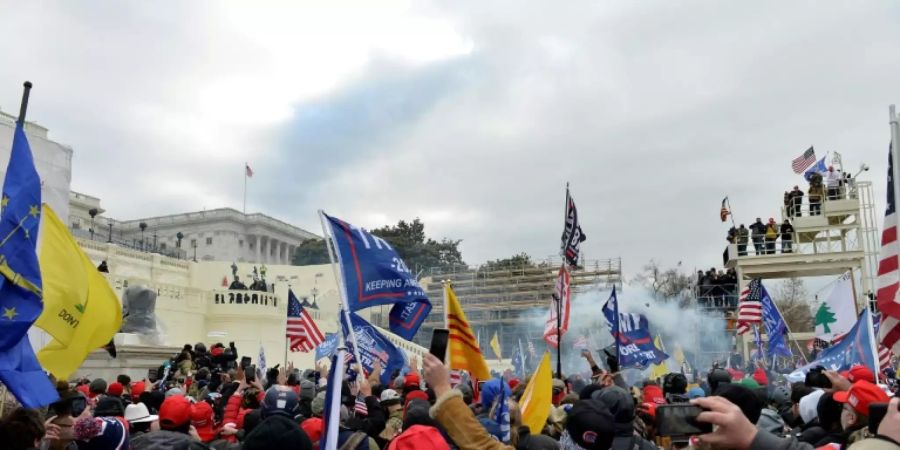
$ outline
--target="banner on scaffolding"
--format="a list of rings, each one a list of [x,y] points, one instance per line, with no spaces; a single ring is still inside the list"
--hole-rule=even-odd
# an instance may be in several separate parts
[[[549,317],[545,323],[544,335],[544,339],[552,348],[558,348],[557,338],[562,336],[568,330],[569,326],[571,302],[570,274],[564,264],[559,270],[554,292],[550,305]],[[557,332],[557,324],[561,324]],[[561,317],[557,316],[561,311]]]

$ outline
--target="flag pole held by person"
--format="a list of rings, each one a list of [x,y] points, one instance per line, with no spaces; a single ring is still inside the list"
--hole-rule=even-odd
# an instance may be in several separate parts
[[[349,315],[344,306],[347,301],[347,295],[346,284],[343,275],[342,265],[340,264],[339,255],[335,255],[332,231],[331,227],[326,225],[326,217],[324,211],[320,210],[318,211],[325,239],[325,243],[335,278],[339,282],[340,286],[339,292],[341,297],[341,301],[339,305],[340,312],[338,316],[339,327],[344,320],[351,324]],[[352,325],[349,328],[349,334],[353,347],[354,357],[358,365],[362,363],[359,354],[359,348],[356,341],[356,337]],[[358,378],[363,376],[361,371],[358,372]]]

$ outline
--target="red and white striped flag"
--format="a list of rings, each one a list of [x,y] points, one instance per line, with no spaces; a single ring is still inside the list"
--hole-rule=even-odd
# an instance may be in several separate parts
[[[455,387],[460,384],[462,380],[462,376],[461,371],[457,370],[451,370],[450,373],[450,383],[451,387]]]
[[[792,161],[792,168],[795,173],[800,174],[804,172],[807,168],[813,164],[816,160],[814,149],[811,145],[811,147],[798,157]]]
[[[289,347],[291,351],[297,351],[308,352],[313,350],[324,341],[325,337],[316,325],[309,313],[302,306],[291,290],[288,290],[288,305],[286,331],[286,335],[290,342]]]
[[[747,333],[751,330],[750,324],[758,324],[762,322],[761,284],[760,279],[755,279],[750,282],[747,288],[742,291],[739,301],[737,324],[737,334],[740,335]]]
[[[900,285],[900,270],[898,270],[898,221],[895,202],[893,172],[893,150],[891,145],[889,152],[889,160],[887,182],[887,202],[881,241],[882,245],[879,257],[878,277],[876,282],[877,290],[877,307],[882,317],[878,338],[884,346],[896,353],[900,352],[898,345],[900,338],[900,300],[897,296]]]
[[[354,409],[355,413],[359,416],[367,416],[368,414],[367,406],[364,399],[357,397],[355,403]]]

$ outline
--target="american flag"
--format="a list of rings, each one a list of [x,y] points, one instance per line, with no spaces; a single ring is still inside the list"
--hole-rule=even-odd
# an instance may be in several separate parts
[[[798,157],[793,160],[792,165],[792,169],[796,174],[800,174],[804,172],[809,166],[813,164],[816,160],[815,154],[813,146],[812,146]]]
[[[289,346],[291,351],[297,351],[308,352],[313,350],[325,340],[324,336],[314,322],[312,318],[302,306],[291,290],[288,290],[288,307],[287,316],[286,335],[290,342]]]
[[[450,373],[450,381],[451,387],[455,387],[461,383],[462,381],[462,376],[461,371],[457,370],[451,370]]]
[[[254,173],[248,163],[245,163],[245,176],[248,177],[252,177]]]
[[[756,323],[762,323],[761,284],[760,279],[753,279],[750,283],[741,293],[738,310],[738,321],[737,334],[740,335],[747,333],[751,329],[750,325]]]
[[[890,367],[890,363],[893,353],[884,345],[880,343],[877,344],[879,367],[880,371],[883,371]],[[872,318],[874,333],[876,337],[879,333],[881,322],[881,315],[873,315]]]
[[[882,315],[882,326],[878,335],[882,344],[897,353],[898,351],[897,343],[900,337],[900,302],[897,298],[898,288],[900,288],[900,270],[898,270],[898,244],[897,240],[898,222],[895,202],[893,172],[893,152],[891,144],[889,152],[889,160],[887,182],[887,202],[882,237],[882,245],[876,285],[877,289],[877,307]]]
[[[366,404],[363,398],[357,397],[355,403],[354,410],[357,416],[367,416],[368,412]]]

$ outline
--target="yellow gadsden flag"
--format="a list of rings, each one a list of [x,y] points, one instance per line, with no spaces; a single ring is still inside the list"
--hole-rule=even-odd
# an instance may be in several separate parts
[[[44,310],[34,324],[55,338],[52,342],[39,351],[37,356],[43,368],[59,379],[66,379],[79,368],[90,352],[107,344],[121,327],[122,319],[121,304],[107,281],[81,249],[68,230],[48,205],[43,204],[42,234],[39,258],[43,285]]]
[[[529,427],[532,435],[542,434],[541,433],[550,413],[552,405],[552,378],[549,352],[545,352],[538,368],[527,385],[519,402],[522,416],[522,424]]]
[[[660,363],[652,365],[651,370],[650,379],[653,380],[664,377],[669,371],[665,360]],[[664,351],[664,349],[661,338],[658,334],[654,340],[654,344],[656,348]]]
[[[445,284],[444,288],[445,304],[449,334],[449,368],[460,370],[467,370],[476,380],[491,380],[491,375],[478,344],[458,299],[449,284]]]
[[[502,359],[501,350],[501,349],[497,333],[495,332],[490,342],[490,345],[493,351],[498,359]]]

